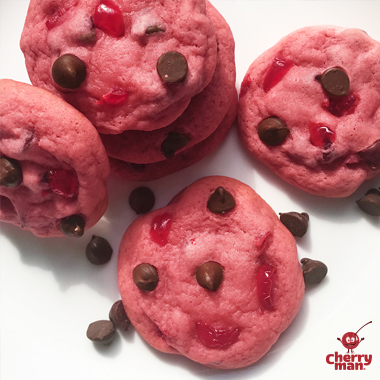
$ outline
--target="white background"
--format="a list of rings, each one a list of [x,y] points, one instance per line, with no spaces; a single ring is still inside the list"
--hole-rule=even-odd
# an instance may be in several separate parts
[[[217,152],[186,170],[148,184],[156,194],[156,208],[163,206],[180,190],[202,176],[218,174],[236,178],[250,185],[268,202],[277,213],[291,211],[308,212],[310,216],[309,232],[301,239],[297,239],[299,258],[308,257],[325,262],[329,269],[327,278],[319,286],[307,290],[300,312],[290,327],[262,360],[246,369],[234,371],[214,371],[182,357],[159,353],[143,342],[132,327],[128,333],[119,334],[110,347],[98,347],[86,338],[87,326],[93,321],[107,318],[110,307],[119,297],[116,274],[117,250],[123,232],[136,216],[128,205],[129,192],[139,184],[124,182],[111,178],[109,182],[110,205],[103,219],[80,239],[39,239],[10,225],[0,223],[0,380],[38,379],[42,380],[93,379],[163,379],[167,380],[212,379],[380,379],[380,309],[378,292],[380,288],[380,219],[364,214],[355,203],[370,187],[380,187],[380,178],[365,183],[350,197],[343,199],[329,199],[310,195],[292,187],[273,175],[261,164],[250,158],[243,150],[234,130]],[[308,25],[330,24],[363,29],[380,42],[380,1],[259,1],[211,0],[230,24],[236,40],[237,85],[238,89],[249,64],[261,53],[291,31]],[[28,4],[27,0],[0,0],[0,77],[29,82],[19,45],[19,41]],[[365,339],[354,352],[358,354],[373,354],[373,363],[360,373],[354,371],[338,372],[326,362],[326,355],[336,352],[343,355],[346,351],[337,338],[349,331],[355,332],[368,321],[374,321],[357,334]],[[115,252],[110,263],[96,268],[85,258],[85,247],[94,233],[110,240]]]

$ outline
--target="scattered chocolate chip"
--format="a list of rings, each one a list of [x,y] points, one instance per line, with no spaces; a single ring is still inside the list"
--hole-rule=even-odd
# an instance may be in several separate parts
[[[158,33],[159,32],[163,32],[164,30],[161,26],[157,25],[151,25],[153,26],[148,26],[146,29],[145,34],[149,35],[150,34]]]
[[[372,216],[380,216],[380,191],[376,189],[369,189],[371,190],[367,191],[366,195],[360,199],[356,202],[360,209],[364,211],[366,213]]]
[[[23,180],[22,170],[20,164],[16,160],[5,157],[0,157],[0,185],[5,187],[12,188],[18,186]]]
[[[304,236],[308,228],[309,216],[307,213],[289,212],[287,213],[280,213],[280,220],[285,226],[293,235],[297,237],[301,237]]]
[[[152,291],[156,288],[159,279],[157,270],[154,266],[147,263],[142,263],[135,267],[133,271],[133,280],[137,287],[143,291],[148,291],[146,292]]]
[[[306,258],[302,258],[301,261],[305,285],[314,285],[320,283],[325,277],[327,273],[327,266],[323,263],[322,262]]]
[[[90,241],[86,247],[86,255],[88,259],[92,264],[97,265],[102,265],[108,262],[111,258],[113,252],[112,248],[107,240],[101,237],[93,235]]]
[[[87,32],[81,34],[76,37],[76,39],[77,41],[82,44],[93,44],[96,40],[96,33],[95,29],[92,29]]]
[[[151,210],[155,203],[155,198],[154,194],[150,188],[144,187],[139,187],[134,189],[131,193],[129,197],[129,204],[132,209],[138,214],[145,213]]]
[[[175,83],[182,82],[186,78],[188,70],[188,64],[186,59],[181,53],[174,51],[170,51],[161,55],[157,62],[157,71],[159,75],[163,82],[168,83]]]
[[[206,289],[212,291],[216,291],[222,282],[223,278],[224,269],[219,263],[210,261],[203,264],[197,268],[196,275],[196,279],[199,285]]]
[[[359,153],[360,158],[368,162],[371,168],[377,170],[380,166],[380,140],[377,140],[377,141],[367,148]]]
[[[114,303],[111,308],[109,314],[109,318],[113,323],[115,327],[120,329],[126,332],[131,324],[131,323],[125,311],[124,306],[121,300],[119,300]]]
[[[112,322],[108,320],[100,320],[95,322],[94,322],[89,325],[87,331],[87,338],[94,342],[103,344],[107,346],[110,345],[115,335],[115,328]]]
[[[143,172],[145,169],[146,165],[144,164],[128,163],[128,164],[131,168],[133,170],[139,172]]]
[[[210,211],[214,213],[223,214],[231,210],[235,207],[235,201],[232,195],[226,190],[222,187],[220,185],[211,195],[207,203],[207,207]]]
[[[174,132],[169,132],[167,136],[161,145],[161,150],[164,155],[166,158],[170,158],[174,156],[176,151],[184,147],[189,143],[191,139],[190,136],[184,133]]]
[[[52,75],[54,82],[58,85],[63,88],[70,89],[75,89],[80,87],[86,77],[86,66],[82,60],[75,56],[71,54],[66,54],[59,57],[54,63],[52,67]]]
[[[72,237],[80,237],[84,234],[85,222],[83,218],[79,215],[71,215],[71,216],[61,219],[60,226],[60,228],[61,232],[67,236]]]
[[[348,76],[344,70],[338,67],[334,67],[327,70],[321,75],[320,80],[322,87],[329,95],[334,96],[347,96],[349,92],[350,86],[350,81]]]
[[[284,122],[280,119],[276,117],[269,117],[260,122],[258,126],[257,130],[259,137],[263,143],[270,146],[274,146],[282,144],[285,140],[289,133],[289,130]]]

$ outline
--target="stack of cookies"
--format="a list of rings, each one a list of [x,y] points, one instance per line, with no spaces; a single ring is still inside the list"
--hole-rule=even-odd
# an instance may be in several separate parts
[[[31,0],[21,40],[21,47],[25,57],[26,65],[32,84],[57,94],[84,114],[92,123],[100,134],[110,160],[112,172],[126,179],[141,181],[157,179],[195,163],[216,149],[227,135],[235,118],[237,106],[235,83],[234,39],[228,24],[214,7],[205,0],[126,1],[122,0],[57,1],[50,3]]]

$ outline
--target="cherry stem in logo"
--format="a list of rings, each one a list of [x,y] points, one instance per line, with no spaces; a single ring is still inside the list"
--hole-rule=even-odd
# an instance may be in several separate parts
[[[367,323],[360,328],[355,334],[357,334],[362,328],[371,323],[373,322],[371,321]]]

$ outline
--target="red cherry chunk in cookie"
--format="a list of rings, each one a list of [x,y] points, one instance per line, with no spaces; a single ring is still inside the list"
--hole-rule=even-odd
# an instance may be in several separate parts
[[[152,223],[150,233],[151,238],[153,241],[161,246],[165,246],[167,244],[168,240],[168,236],[169,234],[172,221],[170,214],[166,213],[165,213],[161,215],[157,215],[152,221]]]
[[[125,31],[125,26],[122,13],[116,4],[111,1],[107,0],[102,0],[96,8],[93,19],[95,27],[101,30],[107,34],[114,37],[120,37],[124,35]]]
[[[264,78],[263,88],[266,93],[272,88],[279,83],[292,66],[294,65],[292,61],[288,60],[278,57],[276,57],[272,63]]]
[[[56,170],[51,170],[46,174],[46,178],[51,190],[55,193],[62,196],[66,198],[75,198],[78,193],[78,188],[79,186],[77,177],[75,173],[71,171],[60,169],[54,169]]]
[[[274,310],[273,296],[273,292],[275,285],[275,277],[276,269],[273,265],[265,264],[260,267],[256,277],[257,283],[258,296],[261,304],[265,309],[270,310]]]
[[[102,96],[95,104],[96,105],[106,105],[104,104],[115,106],[120,105],[125,102],[128,98],[128,93],[125,92],[121,90],[114,90],[109,93]]]
[[[327,146],[331,144],[335,141],[335,133],[331,130],[325,125],[321,123],[310,123],[309,128],[310,135],[310,139],[311,143],[315,146]]]
[[[202,322],[198,322],[196,325],[196,332],[199,339],[204,346],[208,348],[215,349],[223,349],[227,348],[236,342],[238,339],[240,332],[239,328],[217,328]]]
[[[339,117],[352,114],[355,110],[359,100],[359,98],[352,93],[346,96],[336,97],[330,97],[322,106],[333,115]]]

